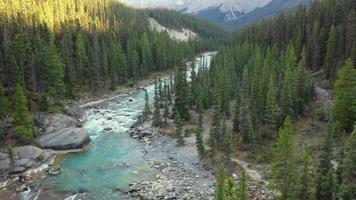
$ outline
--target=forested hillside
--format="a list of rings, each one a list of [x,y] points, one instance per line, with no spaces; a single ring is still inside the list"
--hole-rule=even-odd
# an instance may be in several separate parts
[[[131,79],[137,80],[145,77],[152,72],[174,68],[177,64],[182,63],[199,52],[213,47],[213,40],[208,45],[204,39],[218,36],[221,37],[223,33],[215,26],[205,22],[169,11],[164,12],[167,20],[178,20],[170,23],[176,28],[190,28],[199,35],[199,39],[187,42],[181,42],[173,40],[165,33],[158,33],[150,30],[148,19],[151,11],[131,9],[113,0],[50,0],[46,1],[36,0],[31,1],[21,0],[1,0],[0,5],[0,73],[0,115],[5,117],[9,114],[21,112],[14,121],[14,123],[28,127],[18,132],[30,132],[32,122],[30,111],[39,110],[44,111],[60,106],[65,99],[75,99],[80,93],[87,92],[97,95],[102,91],[113,89]]]
[[[197,149],[202,159],[215,161],[211,163],[224,163],[228,168],[230,159],[244,151],[259,158],[259,162],[267,162],[271,165],[270,178],[272,188],[279,191],[282,199],[331,199],[335,197],[343,199],[354,199],[356,190],[355,185],[354,166],[349,164],[355,161],[355,131],[354,126],[356,119],[356,2],[352,0],[325,0],[312,2],[309,9],[300,5],[298,12],[286,14],[276,18],[254,24],[235,34],[233,41],[219,49],[218,55],[214,58],[210,69],[204,68],[199,70],[196,75],[193,71],[191,83],[185,82],[183,68],[176,73],[175,96],[173,114],[176,118],[176,133],[180,142],[183,128],[181,119],[192,123],[192,109],[199,113],[199,117],[196,132]],[[246,191],[241,193],[230,179],[225,182],[223,173],[217,180],[216,199],[245,199]],[[312,118],[311,126],[317,126],[318,121],[323,121],[319,131],[323,131],[315,144],[309,141],[314,133],[304,136],[302,141],[296,142],[297,132],[294,125],[306,118]],[[322,109],[323,117],[315,118],[311,112],[318,112],[314,107],[316,98],[315,87],[332,92],[333,100],[330,110],[326,107]],[[203,140],[202,117],[211,121],[208,140]],[[308,130],[307,124],[300,124],[300,129]],[[208,150],[203,146],[204,142],[209,146]],[[334,148],[337,140],[339,146]]]

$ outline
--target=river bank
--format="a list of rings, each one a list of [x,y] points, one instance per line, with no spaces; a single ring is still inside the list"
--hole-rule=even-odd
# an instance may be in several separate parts
[[[99,99],[87,99],[74,109],[68,109],[73,117],[81,109],[85,109],[85,119],[80,124],[69,123],[79,128],[83,127],[87,131],[92,141],[84,150],[64,156],[54,162],[62,167],[62,173],[57,176],[49,176],[43,171],[34,175],[35,179],[28,178],[25,182],[19,181],[20,185],[15,183],[7,184],[7,190],[0,191],[1,198],[10,199],[54,199],[63,199],[67,198],[74,199],[102,199],[126,199],[123,192],[134,186],[138,187],[137,183],[141,183],[141,194],[154,199],[166,192],[172,196],[179,195],[191,190],[195,184],[204,185],[203,182],[210,182],[203,190],[196,190],[193,195],[198,198],[207,199],[205,195],[212,195],[214,181],[213,176],[198,165],[198,159],[183,156],[178,154],[174,139],[161,135],[146,150],[146,146],[136,142],[128,136],[127,132],[136,122],[144,109],[144,89],[148,91],[152,101],[153,95],[153,79],[143,81],[136,85],[121,90],[111,95],[103,96]],[[21,187],[26,184],[26,191],[17,194],[16,189]],[[62,123],[55,123],[57,129],[63,129]],[[200,59],[201,63],[206,56],[213,56],[205,53]],[[138,198],[133,195],[129,195],[133,200]],[[61,151],[61,153],[68,153],[68,151]],[[172,182],[175,178],[176,182]]]

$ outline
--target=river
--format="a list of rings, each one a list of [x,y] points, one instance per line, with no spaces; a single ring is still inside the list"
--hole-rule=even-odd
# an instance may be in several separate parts
[[[113,191],[117,188],[126,188],[133,182],[149,181],[155,179],[157,173],[156,169],[151,167],[147,163],[147,159],[160,156],[160,152],[147,154],[143,153],[144,145],[135,139],[131,138],[128,133],[129,128],[135,123],[144,108],[144,91],[138,91],[130,95],[118,97],[110,101],[103,104],[99,107],[90,109],[86,111],[87,119],[83,127],[88,131],[92,140],[88,148],[78,153],[73,153],[63,156],[57,164],[61,166],[62,173],[57,176],[43,176],[37,181],[42,191],[51,191],[51,194],[60,194],[69,199],[79,199],[78,195],[68,197],[69,192],[84,192],[90,195],[85,198],[80,199],[123,199],[120,193]],[[209,67],[211,59],[215,52],[211,52],[202,54],[196,58],[196,66],[202,66],[204,62]],[[150,101],[152,102],[154,90],[154,86],[150,85],[145,88],[148,92]],[[165,139],[172,142],[165,142],[166,147],[159,147],[168,149],[168,146],[175,143],[174,139],[165,137]],[[195,155],[190,161],[182,160],[182,162],[187,162],[196,163],[197,159]],[[170,152],[174,151],[174,147],[169,147]],[[108,128],[113,129],[108,131]]]

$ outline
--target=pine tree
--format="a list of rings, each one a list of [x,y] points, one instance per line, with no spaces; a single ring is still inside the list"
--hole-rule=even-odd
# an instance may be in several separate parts
[[[46,81],[48,88],[48,95],[51,97],[52,101],[56,102],[63,97],[64,97],[66,89],[65,90],[65,85],[63,80],[64,78],[64,65],[56,47],[54,43],[54,40],[51,36],[49,43],[44,47],[45,57],[45,62],[47,78]]]
[[[348,141],[348,143],[346,148],[345,157],[341,167],[341,183],[340,190],[339,192],[342,199],[349,200],[354,199],[356,196],[356,185],[355,181],[356,173],[356,164],[355,166],[356,160],[356,125],[355,123],[354,129]]]
[[[265,136],[268,138],[275,138],[275,135],[277,127],[277,107],[276,109],[277,104],[276,97],[277,97],[276,90],[276,86],[274,82],[274,77],[272,76],[271,75],[270,80],[268,86],[267,98],[266,102],[265,113],[265,120],[264,118],[265,126]]]
[[[236,196],[236,200],[248,200],[247,185],[247,180],[245,171],[242,171],[239,182],[238,186],[239,185]]]
[[[240,130],[240,94],[239,96],[240,92],[238,89],[236,93],[236,98],[234,111],[233,126],[233,131],[234,133],[238,133]]]
[[[182,121],[178,112],[176,110],[175,117],[175,122],[176,130],[177,144],[181,146],[185,144],[184,138],[182,126],[183,126]]]
[[[153,94],[155,94],[154,99],[154,107],[153,116],[152,125],[156,127],[160,127],[161,125],[161,120],[160,103],[159,105],[160,99],[158,89],[157,81],[155,80],[154,89],[155,93]]]
[[[204,140],[203,135],[203,128],[202,124],[203,122],[202,115],[203,114],[199,113],[198,126],[197,125],[196,138],[196,145],[198,153],[201,159],[202,158],[203,158],[205,154]]]
[[[335,102],[333,108],[333,117],[337,126],[336,128],[340,130],[351,130],[354,122],[356,121],[356,70],[353,65],[351,59],[347,59],[343,67],[339,71],[337,75],[337,79],[336,79],[334,88]]]
[[[235,185],[234,181],[231,177],[227,177],[225,181],[224,190],[224,200],[234,200],[235,198]]]
[[[215,194],[214,200],[224,200],[225,184],[225,174],[224,169],[222,166],[219,171],[216,183]]]
[[[168,101],[169,101],[168,99],[168,95],[165,99],[164,108],[164,114],[163,112],[164,122],[166,126],[168,123],[169,113],[170,115]]]
[[[0,121],[1,119],[1,118],[5,116],[8,110],[7,109],[7,102],[4,92],[4,87],[3,89],[1,78],[0,80]]]
[[[175,78],[175,103],[174,107],[177,111],[182,119],[185,120],[189,120],[190,118],[189,110],[188,93],[188,87],[186,75],[186,72],[183,66],[179,66]]]
[[[297,171],[295,151],[296,146],[294,136],[294,132],[291,118],[287,117],[284,122],[283,127],[279,131],[278,139],[274,148],[273,149],[273,157],[271,165],[272,167],[272,173],[273,183],[272,181],[273,188],[277,189],[281,194],[279,199],[296,199],[297,179]]]
[[[30,111],[28,110],[27,105],[27,101],[22,87],[18,84],[16,87],[15,94],[15,107],[13,115],[13,121],[12,123],[14,132],[16,137],[20,140],[24,142],[28,142],[32,140],[33,139],[32,126],[32,115]]]
[[[147,90],[145,90],[145,101],[144,114],[143,112],[144,119],[147,119],[148,117],[151,113],[149,102],[149,98]]]
[[[335,61],[336,55],[335,55],[337,50],[336,45],[336,29],[334,25],[332,25],[330,29],[329,36],[327,43],[327,47],[326,52],[325,61],[324,63],[326,71],[326,79],[330,81],[331,75],[332,77],[334,72],[335,74],[335,65],[336,65]]]
[[[329,200],[333,199],[334,191],[334,185],[335,187],[333,176],[333,168],[331,162],[332,158],[333,138],[334,128],[330,126],[325,136],[323,142],[322,141],[320,152],[321,150],[320,159],[320,163],[317,172],[317,180],[316,195],[316,199],[325,200]]]
[[[225,157],[225,160],[229,161],[230,159],[230,157],[233,151],[233,141],[231,131],[227,130],[226,124],[224,120],[223,123],[222,133],[224,138],[223,144],[223,148]]]
[[[298,199],[313,200],[315,196],[314,191],[315,186],[314,183],[314,172],[312,163],[311,150],[310,148],[304,148],[301,154],[301,165],[298,180],[298,189],[297,196],[298,194]]]

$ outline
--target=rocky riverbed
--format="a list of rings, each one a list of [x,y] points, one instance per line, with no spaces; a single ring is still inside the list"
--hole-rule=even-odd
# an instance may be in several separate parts
[[[125,194],[131,197],[142,199],[148,199],[152,200],[157,199],[189,199],[206,200],[213,199],[215,179],[211,172],[204,169],[200,164],[196,155],[182,154],[179,153],[179,149],[186,147],[182,146],[177,146],[175,139],[170,138],[159,133],[158,129],[150,127],[151,121],[147,121],[132,128],[129,133],[134,138],[146,145],[144,150],[147,163],[150,167],[155,168],[158,172],[154,181],[135,182],[131,183],[129,189],[123,190],[118,188],[117,191]]]

